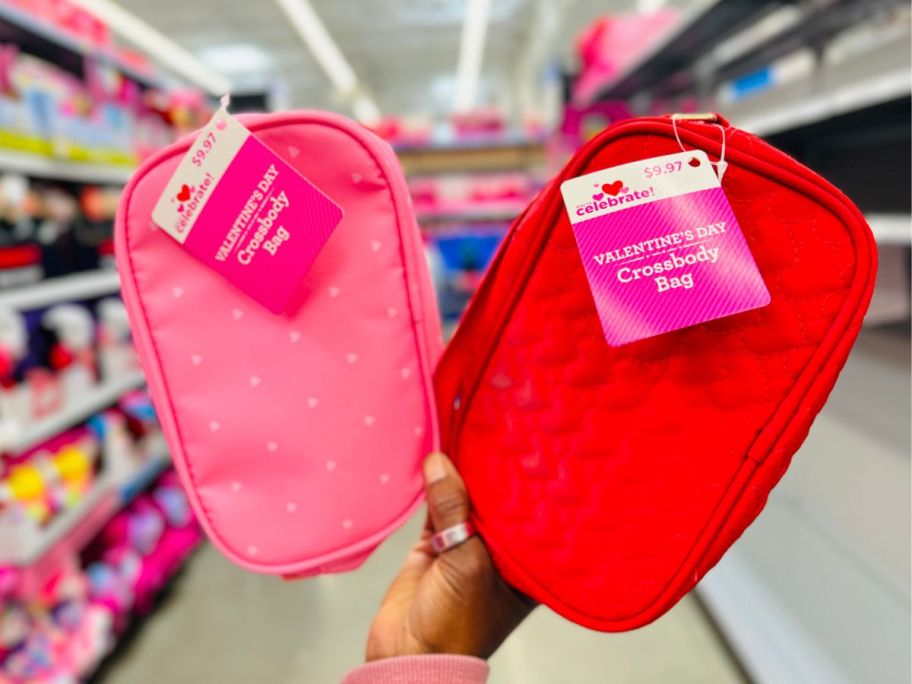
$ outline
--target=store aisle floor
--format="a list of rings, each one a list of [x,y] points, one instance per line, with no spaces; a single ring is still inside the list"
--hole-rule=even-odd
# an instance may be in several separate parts
[[[105,684],[249,684],[262,682],[272,684],[334,683],[363,657],[364,641],[370,620],[387,584],[419,530],[424,514],[422,510],[357,572],[290,583],[241,571],[222,558],[210,545],[203,548],[191,562],[184,577],[178,580],[170,597],[108,671]],[[492,659],[491,684],[551,684],[558,682],[593,684],[607,682],[726,684],[744,681],[693,598],[689,597],[658,622],[636,632],[611,635],[594,633],[574,625],[539,607]]]

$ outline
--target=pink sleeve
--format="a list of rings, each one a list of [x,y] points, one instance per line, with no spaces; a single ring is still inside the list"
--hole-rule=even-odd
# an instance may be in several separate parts
[[[421,655],[417,656],[405,656],[380,660],[368,663],[348,673],[341,684],[426,684],[430,682],[437,684],[485,684],[490,669],[485,661],[474,657],[453,655]]]

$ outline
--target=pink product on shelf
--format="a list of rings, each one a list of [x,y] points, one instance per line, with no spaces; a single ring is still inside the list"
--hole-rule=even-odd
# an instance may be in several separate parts
[[[135,608],[140,613],[149,612],[155,597],[200,542],[202,534],[196,525],[183,528],[168,528],[162,536],[153,553],[143,558],[141,571],[135,585]]]
[[[14,5],[27,12],[37,18],[41,19],[70,34],[87,41],[97,47],[105,47],[111,45],[111,37],[107,24],[90,12],[71,0],[8,0]]]
[[[452,120],[453,129],[458,139],[465,140],[481,136],[485,137],[504,134],[506,127],[506,120],[503,112],[497,108],[480,108],[470,112],[453,115]]]
[[[581,72],[573,86],[573,101],[577,103],[589,103],[597,96],[599,91],[645,55],[677,24],[680,14],[676,9],[668,8],[649,14],[632,14],[604,17],[597,20],[577,38],[577,49],[582,65]]]
[[[151,220],[152,212],[195,138],[188,137],[145,162],[126,188],[117,222],[117,255],[135,340],[170,450],[195,512],[212,541],[232,560],[252,570],[288,576],[355,569],[421,503],[421,461],[438,443],[430,377],[441,347],[438,315],[420,237],[410,206],[403,174],[390,147],[361,126],[338,116],[313,111],[242,117],[252,134],[341,208],[344,215],[304,276],[285,314],[273,314],[192,254]],[[243,252],[255,235],[235,241]],[[288,535],[289,525],[301,533]]]
[[[482,176],[468,174],[439,178],[420,178],[411,182],[409,186],[416,213],[445,213],[450,214],[467,213],[488,210],[515,210],[519,213],[537,190],[533,177],[528,174],[506,173],[493,175],[486,174]]]
[[[147,500],[143,499],[138,501],[127,510],[122,512],[115,516],[102,533],[102,540],[105,545],[112,548],[126,546],[136,550],[140,555],[146,555],[153,552],[165,528],[165,520],[160,511]]]

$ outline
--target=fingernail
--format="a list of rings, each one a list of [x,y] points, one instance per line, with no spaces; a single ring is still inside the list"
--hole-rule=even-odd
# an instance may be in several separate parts
[[[434,452],[427,457],[424,463],[424,475],[427,484],[431,484],[443,479],[447,476],[448,472],[446,466],[443,453],[438,452]]]

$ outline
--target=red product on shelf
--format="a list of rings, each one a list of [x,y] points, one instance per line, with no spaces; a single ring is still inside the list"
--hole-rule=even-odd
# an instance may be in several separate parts
[[[708,115],[701,121],[678,121],[679,144],[671,118],[636,119],[613,126],[584,146],[515,223],[437,369],[436,385],[443,446],[465,479],[472,499],[474,520],[504,577],[518,589],[581,625],[605,631],[629,630],[654,621],[688,592],[758,515],[824,403],[860,329],[875,281],[876,251],[871,233],[857,207],[825,180],[752,135],[729,126],[722,118]],[[723,154],[719,128],[724,130],[728,166],[721,183],[771,297],[770,305],[616,347],[607,344],[559,186],[561,182],[604,169],[686,150],[703,150],[713,161]]]

